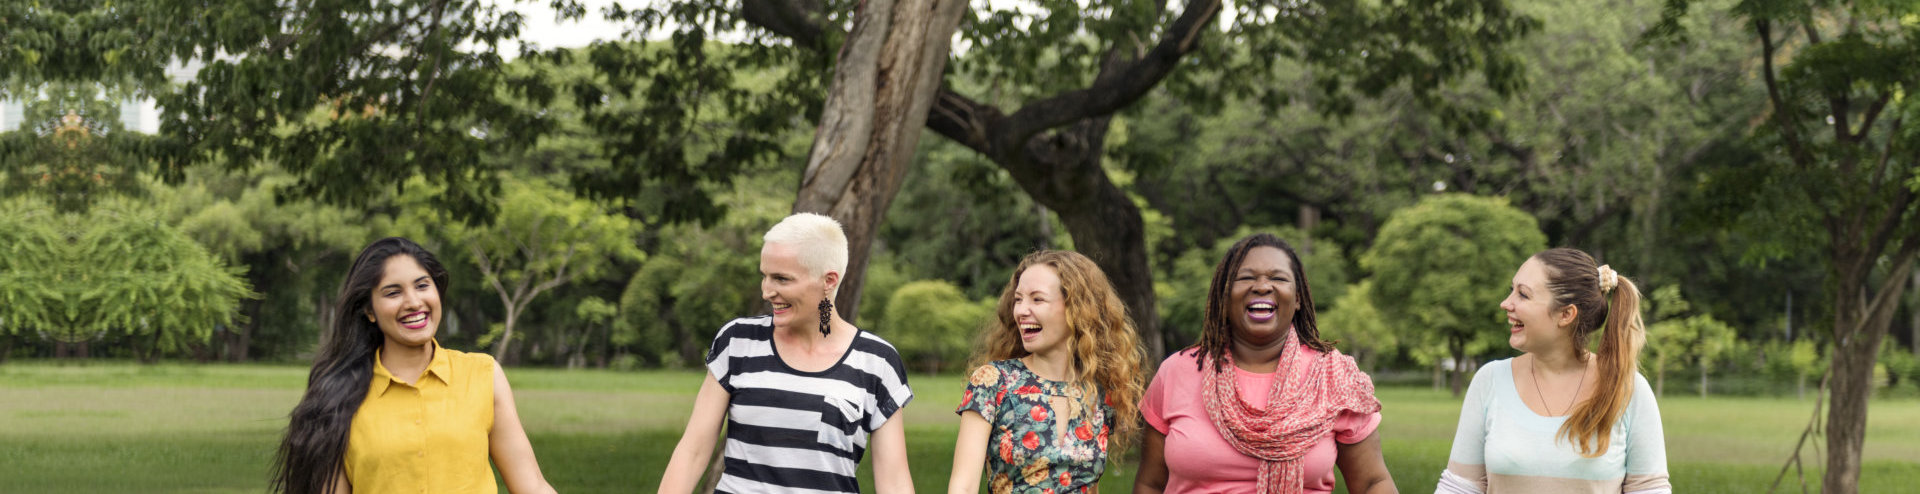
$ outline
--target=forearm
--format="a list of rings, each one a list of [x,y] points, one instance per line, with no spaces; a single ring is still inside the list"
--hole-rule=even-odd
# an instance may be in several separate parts
[[[713,443],[708,441],[697,441],[690,437],[684,436],[674,450],[657,491],[661,494],[685,494],[691,492],[698,484],[714,449]]]
[[[1399,492],[1391,477],[1383,476],[1381,477],[1354,482],[1348,486],[1348,492],[1353,493],[1376,494],[1396,494]]]
[[[509,483],[506,488],[510,494],[557,494],[556,490],[543,478],[538,478],[514,483]]]

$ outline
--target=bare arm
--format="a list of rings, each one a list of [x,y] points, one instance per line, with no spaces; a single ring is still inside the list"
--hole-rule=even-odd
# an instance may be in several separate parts
[[[520,422],[510,386],[502,368],[496,362],[494,376],[494,419],[489,438],[491,456],[503,479],[509,492],[513,494],[551,494],[555,493],[542,474],[530,443]]]
[[[991,432],[991,425],[978,411],[968,410],[960,415],[960,423],[948,489],[949,494],[974,494],[978,492],[987,449],[987,442]]]
[[[1383,459],[1378,432],[1376,431],[1363,440],[1353,444],[1337,444],[1338,453],[1336,463],[1348,484],[1347,492],[1373,494],[1397,494],[1398,490]]]
[[[1136,494],[1157,494],[1163,492],[1168,481],[1169,475],[1164,455],[1165,434],[1147,426],[1144,431],[1144,435],[1140,459],[1133,491]]]
[[[715,377],[709,372],[696,397],[686,430],[674,450],[657,492],[662,493],[683,494],[691,492],[697,485],[705,471],[725,419],[731,398],[730,393],[720,386]]]
[[[876,485],[876,492],[882,494],[914,494],[914,487],[911,477],[905,444],[904,425],[904,407],[902,407],[875,432],[871,439],[874,456],[873,468]]]

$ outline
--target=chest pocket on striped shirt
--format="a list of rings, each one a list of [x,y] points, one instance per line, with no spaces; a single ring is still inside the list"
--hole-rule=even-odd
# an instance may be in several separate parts
[[[828,405],[839,412],[841,418],[847,423],[857,428],[862,421],[861,412],[861,408],[859,404],[841,397],[829,394],[821,397]]]

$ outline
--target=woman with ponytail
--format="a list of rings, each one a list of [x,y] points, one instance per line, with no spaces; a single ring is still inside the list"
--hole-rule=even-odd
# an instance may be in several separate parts
[[[1644,327],[1639,312],[1640,293],[1632,281],[1577,249],[1555,248],[1535,254],[1514,273],[1510,294],[1501,304],[1510,325],[1509,343],[1524,355],[1490,363],[1480,368],[1467,391],[1448,465],[1435,492],[1445,494],[1517,492],[1670,493],[1660,413],[1647,381],[1637,372],[1638,353],[1644,341]],[[1587,349],[1597,332],[1598,352]]]
[[[1374,494],[1398,492],[1381,453],[1377,429],[1382,417],[1371,380],[1353,361],[1319,336],[1312,295],[1301,260],[1289,243],[1265,232],[1236,241],[1217,267],[1209,290],[1200,343],[1167,357],[1148,386],[1140,408],[1146,425],[1134,492],[1299,494],[1331,492],[1336,486],[1335,467],[1346,481],[1346,492]]]
[[[1107,277],[1089,258],[1074,252],[1049,250],[1029,254],[1018,266],[1000,297],[995,317],[986,332],[957,412],[961,417],[948,493],[978,493],[984,461],[990,493],[1037,492],[1071,493],[1096,492],[1108,459],[1116,457],[1139,431],[1138,404],[1143,389],[1142,349],[1134,326]]]
[[[492,493],[497,491],[489,459],[498,466],[509,492],[516,494],[554,493],[543,477],[516,412],[511,390],[502,370],[490,356],[441,348],[434,337],[443,314],[441,300],[449,274],[430,252],[406,238],[392,237],[378,240],[361,251],[344,282],[301,401],[296,406],[274,464],[272,491],[290,494],[331,494],[409,492],[456,493]]]

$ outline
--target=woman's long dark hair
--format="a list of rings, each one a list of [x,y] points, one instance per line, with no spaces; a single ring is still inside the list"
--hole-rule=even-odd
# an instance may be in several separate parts
[[[1251,250],[1258,247],[1274,247],[1284,252],[1288,257],[1295,277],[1296,297],[1299,306],[1291,321],[1300,342],[1318,351],[1327,352],[1333,350],[1333,344],[1319,338],[1313,301],[1301,258],[1292,246],[1285,241],[1269,233],[1258,233],[1239,240],[1231,247],[1217,267],[1210,286],[1200,342],[1191,348],[1197,351],[1196,365],[1203,370],[1210,361],[1215,369],[1225,368],[1227,353],[1232,350],[1233,324],[1226,305],[1230,304],[1232,279]]]
[[[374,352],[384,343],[384,337],[377,324],[366,319],[374,288],[382,279],[387,259],[397,255],[412,257],[427,273],[442,296],[448,281],[448,272],[429,251],[411,240],[399,237],[388,237],[376,241],[363,249],[352,265],[339,293],[329,326],[325,329],[304,396],[291,413],[289,424],[275,460],[271,491],[292,494],[331,494],[334,476],[342,474],[352,420],[367,394],[373,371]]]

